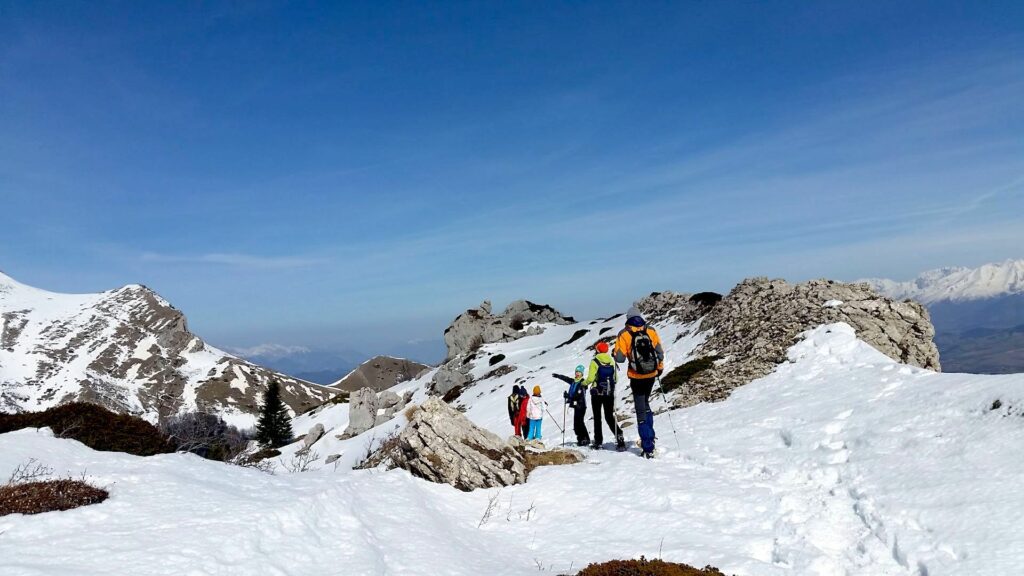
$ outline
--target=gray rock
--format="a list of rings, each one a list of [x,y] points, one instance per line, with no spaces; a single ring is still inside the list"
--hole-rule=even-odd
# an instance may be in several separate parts
[[[432,382],[431,391],[434,395],[443,396],[452,390],[458,387],[463,386],[469,382],[469,377],[461,372],[443,365],[435,374]]]
[[[393,442],[389,442],[365,463],[363,467],[374,467],[383,463],[392,468],[403,468],[418,477],[439,483],[446,483],[464,491],[522,483],[526,480],[527,472],[523,454],[496,435],[473,424],[462,414],[438,398],[430,398],[414,412],[410,421]]]
[[[303,443],[303,448],[306,449],[310,447],[321,438],[325,435],[325,430],[323,424],[319,423],[310,429],[310,431],[305,435]]]
[[[488,343],[512,341],[525,336],[537,334],[543,331],[537,326],[528,326],[545,323],[566,324],[574,322],[572,318],[563,315],[550,306],[537,304],[524,300],[513,301],[500,315],[493,315],[490,301],[485,301],[477,308],[468,310],[456,318],[444,333],[445,341],[448,351],[448,360],[473,352],[482,345]]]
[[[325,460],[325,464],[331,464],[335,462],[339,459],[341,455],[339,454],[332,454],[327,456]]]
[[[370,388],[364,388],[355,392],[350,397],[349,406],[349,424],[341,437],[351,438],[374,427],[379,407],[377,393]]]
[[[385,410],[382,417],[384,421],[391,419],[397,413],[405,407],[407,402],[405,397],[399,395],[393,391],[387,390],[378,394],[378,403],[379,409]]]
[[[893,359],[907,364],[938,371],[940,367],[938,351],[932,339],[935,333],[926,308],[914,302],[897,302],[876,293],[866,284],[847,284],[826,280],[815,280],[798,284],[764,278],[755,278],[742,281],[705,316],[699,330],[710,332],[707,340],[695,350],[694,357],[718,356],[723,359],[715,367],[695,375],[677,394],[676,404],[687,405],[724,399],[737,387],[768,374],[780,363],[786,360],[786,352],[796,341],[800,333],[824,324],[844,322],[854,327],[859,338]],[[837,305],[824,306],[828,301],[842,301]]]

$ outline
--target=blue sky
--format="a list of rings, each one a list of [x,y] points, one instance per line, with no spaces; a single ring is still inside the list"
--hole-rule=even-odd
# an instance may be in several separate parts
[[[583,317],[617,312],[650,290],[727,290],[742,277],[910,277],[930,267],[1024,257],[1024,6],[1019,2],[344,3],[5,3],[0,10],[0,268],[22,282],[57,291],[90,292],[138,282],[154,288],[188,314],[192,328],[217,345],[242,347],[266,343],[400,351],[409,342],[434,338],[460,310],[489,297],[499,306],[523,296]]]

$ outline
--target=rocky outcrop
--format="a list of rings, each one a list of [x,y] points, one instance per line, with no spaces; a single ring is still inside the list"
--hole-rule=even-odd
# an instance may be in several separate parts
[[[485,300],[478,308],[468,310],[457,317],[445,331],[444,336],[448,352],[448,360],[474,351],[482,345],[488,343],[512,341],[523,337],[541,333],[542,329],[537,325],[546,323],[567,324],[575,322],[571,317],[566,317],[550,306],[537,304],[524,300],[519,300],[509,304],[505,311],[497,315],[492,314],[491,303]]]
[[[379,392],[395,385],[412,379],[430,367],[429,366],[406,359],[383,356],[377,356],[365,362],[343,378],[333,383],[331,387],[351,392],[365,388],[370,388]]]
[[[438,398],[431,398],[416,410],[406,427],[393,439],[386,442],[367,462],[365,466],[386,465],[390,468],[402,468],[416,476],[433,482],[449,484],[460,490],[469,491],[479,488],[506,486],[525,482],[527,474],[524,454],[496,435],[473,424],[462,414]]]
[[[313,426],[303,439],[303,449],[307,449],[310,447],[325,435],[325,429],[322,423],[318,423]]]
[[[939,355],[933,340],[934,332],[927,310],[915,302],[898,302],[876,294],[867,284],[845,284],[827,280],[816,280],[798,284],[764,278],[745,279],[706,314],[699,328],[709,334],[693,356],[717,359],[713,367],[695,375],[680,391],[675,403],[688,406],[703,401],[715,401],[725,399],[733,389],[768,374],[780,363],[786,360],[786,350],[794,344],[800,333],[823,324],[844,322],[854,327],[859,338],[893,359],[908,364],[934,370],[940,370]]]
[[[369,430],[378,424],[389,420],[407,405],[410,396],[400,396],[395,392],[388,390],[378,394],[371,388],[364,388],[351,394],[349,400],[349,424],[339,438],[344,439],[350,438]]]
[[[219,414],[240,427],[254,424],[262,395],[271,379],[280,382],[282,399],[294,415],[319,405],[336,394],[335,390],[303,382],[250,363],[213,348],[189,331],[184,314],[151,290],[138,284],[98,294],[69,295],[48,292],[25,286],[0,273],[0,340],[0,410],[39,410],[70,401],[81,400],[99,404],[114,411],[141,416],[151,420],[183,411],[201,411]]]
[[[444,396],[450,392],[469,383],[471,378],[468,375],[468,365],[465,373],[459,367],[446,365],[438,369],[433,378],[431,385],[431,393],[438,396]]]

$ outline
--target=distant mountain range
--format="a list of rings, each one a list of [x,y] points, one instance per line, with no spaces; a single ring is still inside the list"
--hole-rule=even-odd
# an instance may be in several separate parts
[[[984,373],[1007,373],[1024,372],[1024,260],[1020,259],[982,265],[977,268],[949,267],[924,272],[914,280],[901,282],[885,279],[871,279],[865,280],[881,293],[894,298],[917,300],[928,307],[936,332],[936,343],[939,348],[943,367],[945,371]]]
[[[228,351],[249,361],[295,377],[304,380],[324,385],[330,384],[351,371],[370,355],[353,350],[339,350],[275,344],[265,344],[247,348],[227,347]]]

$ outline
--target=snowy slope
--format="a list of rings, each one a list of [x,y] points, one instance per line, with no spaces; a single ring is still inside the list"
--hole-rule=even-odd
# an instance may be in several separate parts
[[[70,295],[49,292],[26,286],[0,273],[0,410],[40,410],[71,399],[90,400],[117,411],[133,413],[154,421],[158,415],[200,409],[217,412],[236,425],[252,426],[259,396],[271,377],[282,382],[284,399],[296,412],[319,404],[334,393],[328,389],[295,380],[244,361],[208,345],[188,330],[184,315],[156,293],[138,284],[98,294]]]
[[[927,304],[944,301],[962,301],[984,299],[1003,295],[1024,293],[1024,259],[982,265],[977,268],[949,267],[932,270],[923,273],[913,280],[903,282],[884,279],[872,279],[860,280],[871,284],[878,292],[896,299],[912,299]]]
[[[656,417],[660,457],[649,462],[631,453],[591,452],[583,464],[537,470],[525,485],[467,493],[416,479],[402,471],[323,469],[300,474],[270,475],[178,454],[146,458],[94,452],[77,443],[30,430],[0,436],[0,477],[32,456],[75,476],[83,471],[113,494],[104,504],[68,512],[0,518],[0,573],[13,575],[98,574],[496,574],[571,573],[591,561],[647,555],[698,565],[711,564],[738,575],[1015,575],[1024,561],[1024,487],[1024,375],[986,376],[936,373],[898,364],[857,339],[848,325],[821,326],[789,350],[789,361],[769,375],[735,391],[726,401],[671,412],[678,448],[666,413]],[[564,336],[556,328],[540,336],[499,346],[534,379],[551,369],[570,370],[581,353],[568,346],[539,356],[543,339],[550,343]],[[471,419],[494,430],[507,432],[500,390],[466,398]],[[341,425],[346,417],[339,406],[318,414]],[[683,336],[672,354],[678,360],[692,344]],[[497,506],[489,521],[480,523],[491,498]],[[544,433],[549,444],[560,441],[547,421]],[[548,383],[544,394],[555,398],[560,390]],[[335,448],[357,450],[357,438]]]

